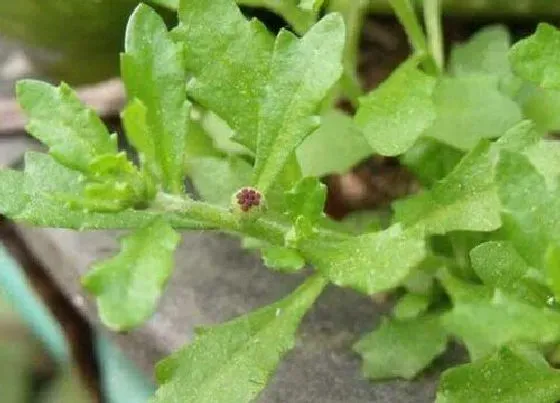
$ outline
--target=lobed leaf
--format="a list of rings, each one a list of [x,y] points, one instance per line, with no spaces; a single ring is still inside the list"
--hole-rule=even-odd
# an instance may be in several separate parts
[[[320,219],[323,215],[324,206],[326,201],[327,187],[315,177],[306,177],[299,181],[290,191],[286,192],[286,203],[288,210],[288,214],[295,220],[298,216],[303,216],[312,223]]]
[[[365,137],[374,151],[382,155],[391,156],[402,154],[410,148],[424,131],[434,122],[436,115],[432,94],[436,86],[437,79],[421,71],[418,67],[419,59],[411,58],[394,71],[391,76],[378,87],[360,100],[360,106],[356,114],[355,121],[362,130]]]
[[[4,189],[0,203],[0,212],[15,220],[41,227],[67,228],[83,230],[88,229],[132,229],[144,226],[159,217],[165,217],[167,221],[178,227],[195,229],[214,228],[207,223],[194,221],[177,212],[167,212],[156,210],[137,210],[127,209],[116,212],[95,212],[85,207],[99,207],[99,197],[89,201],[85,192],[85,185],[82,174],[58,164],[52,157],[44,154],[28,152],[26,156],[26,172],[7,170],[0,170],[0,179],[4,178],[7,182],[0,182]],[[110,198],[102,201],[105,208],[107,203],[112,204],[121,202]]]
[[[418,317],[425,312],[426,312],[432,302],[430,296],[422,294],[407,293],[402,297],[398,301],[393,310],[394,317],[398,320],[403,320],[412,319]]]
[[[549,367],[542,356],[534,358],[516,349],[504,347],[492,355],[482,360],[450,369],[443,374],[437,394],[436,403],[471,403],[475,402],[496,403],[514,403],[521,402],[544,403],[552,403],[560,400],[560,372]]]
[[[556,342],[560,340],[560,313],[544,307],[536,307],[497,291],[491,300],[474,298],[469,301],[457,302],[451,311],[443,317],[443,325],[448,331],[461,339],[466,345],[472,360],[477,360],[503,346],[513,343],[525,343],[543,344]]]
[[[498,288],[516,297],[525,302],[539,306],[545,306],[550,297],[550,293],[546,286],[540,283],[538,279],[541,275],[537,270],[530,267],[517,252],[511,243],[500,241],[493,241],[480,244],[470,252],[470,257],[473,269],[483,282],[485,284],[494,288]]]
[[[200,113],[201,115],[198,121],[198,125],[193,125],[196,127],[198,126],[211,140],[215,149],[223,154],[224,153],[234,155],[253,156],[251,151],[246,148],[232,139],[235,133],[224,120],[215,114],[209,111],[199,112],[201,111],[195,111]],[[193,135],[189,134],[187,141],[189,142]]]
[[[296,249],[301,252],[301,247],[302,243],[312,238],[316,230],[313,225],[313,223],[306,217],[301,215],[292,220],[292,225],[288,232],[284,234],[284,243],[286,247]]]
[[[22,172],[9,169],[2,169],[0,172],[0,214],[10,218],[16,216],[25,206],[28,202],[29,198],[22,186],[25,180],[24,173]]]
[[[363,234],[344,240],[325,240],[311,239],[303,241],[300,248],[305,258],[333,283],[339,286],[351,287],[366,294],[372,294],[396,287],[403,281],[414,267],[422,261],[426,254],[426,250],[422,234],[417,232],[403,229],[399,223],[383,231]]]
[[[295,153],[292,153],[288,159],[286,164],[280,173],[275,182],[268,191],[266,195],[266,201],[268,210],[279,214],[283,214],[288,211],[286,192],[294,188],[303,178],[303,176],[296,157]]]
[[[511,68],[508,58],[508,54],[511,44],[511,39],[507,27],[500,25],[492,25],[482,29],[475,34],[465,43],[454,46],[450,55],[449,72],[455,76],[467,76],[473,74],[486,74],[501,77],[511,74]]]
[[[493,25],[484,28],[479,31],[464,44],[456,45],[452,50],[450,59],[449,70],[454,76],[459,77],[474,75],[486,75],[499,79],[499,87],[502,92],[511,97],[522,109],[524,116],[534,121],[541,130],[555,130],[560,127],[560,121],[556,112],[557,106],[560,102],[560,93],[556,91],[543,89],[530,82],[525,82],[518,77],[514,76],[509,58],[511,39],[507,28],[501,25]]]
[[[424,259],[410,275],[405,280],[402,286],[407,292],[395,307],[393,313],[395,317],[399,318],[399,305],[404,302],[405,308],[404,312],[412,312],[427,309],[433,301],[433,297],[437,296],[435,288],[436,273],[446,271],[446,266],[449,262],[445,257],[435,255],[432,250],[432,254],[429,250],[427,255]],[[411,296],[413,301],[407,302],[407,301]]]
[[[534,83],[545,89],[560,90],[560,58],[558,50],[560,49],[560,33],[556,27],[545,23],[541,23],[534,34],[518,42],[511,48],[509,57],[513,70],[517,75],[526,80]]]
[[[459,277],[446,268],[436,274],[439,281],[444,288],[447,294],[453,303],[454,306],[464,304],[474,304],[491,300],[494,293],[494,290],[490,287],[482,284],[470,282]]]
[[[185,62],[181,47],[173,42],[162,18],[148,6],[141,4],[136,8],[128,23],[125,42],[125,52],[121,57],[121,72],[129,99],[139,99],[146,108],[145,119],[153,145],[146,144],[146,134],[143,142],[139,143],[138,135],[134,136],[136,144],[145,146],[140,150],[147,159],[155,158],[153,163],[158,165],[161,176],[160,180],[165,190],[174,193],[181,193],[183,188],[186,137],[188,128],[189,104],[187,100],[184,87],[186,78]]]
[[[17,83],[16,88],[17,99],[24,112],[28,115],[30,119],[26,129],[29,133],[50,148],[50,153],[62,164],[87,174],[94,174],[91,165],[98,157],[108,154],[112,155],[117,153],[116,134],[110,135],[107,129],[99,117],[90,109],[84,106],[75,93],[70,87],[63,83],[58,88],[43,82],[32,80],[22,80]]]
[[[229,157],[199,157],[191,158],[187,165],[188,172],[195,188],[204,201],[224,207],[229,207],[231,202],[232,195],[241,188],[250,182],[252,171],[252,166],[242,158],[234,156]]]
[[[424,369],[438,356],[445,351],[447,343],[447,334],[445,330],[440,324],[438,316],[426,316],[409,319],[399,320],[384,318],[380,326],[374,331],[363,338],[354,346],[354,350],[361,355],[363,360],[362,369],[365,376],[375,380],[399,377],[410,380],[420,373]]]
[[[264,26],[256,20],[248,21],[241,13],[233,0],[181,0],[179,7],[179,25],[174,31],[175,38],[183,44],[187,71],[193,75],[187,86],[188,93],[195,101],[223,118],[235,132],[235,140],[242,144],[252,151],[256,151],[260,104],[268,80],[273,46],[273,39]]]
[[[438,182],[434,184],[430,190],[392,204],[395,211],[395,220],[407,227],[415,227],[421,229],[427,234],[441,234],[453,231],[492,231],[498,229],[501,224],[500,212],[502,210],[498,196],[495,178],[495,160],[500,150],[511,150],[517,152],[526,151],[538,143],[542,133],[536,131],[533,124],[528,121],[523,121],[509,129],[496,143],[490,145],[486,142],[481,142],[462,159],[448,175]]]
[[[481,143],[466,156],[462,160],[448,176],[436,183],[430,191],[422,193],[405,200],[393,204],[396,220],[406,226],[415,226],[420,228],[428,234],[441,234],[452,231],[464,230],[473,231],[492,231],[500,227],[500,205],[492,176],[492,166],[489,156],[489,143]]]
[[[241,6],[258,7],[265,7],[278,14],[284,18],[297,32],[301,33],[306,31],[315,21],[318,10],[322,1],[317,0],[313,0],[315,4],[307,6],[304,4],[298,4],[299,0],[237,0],[237,4]],[[179,7],[180,0],[151,0],[152,3],[157,4],[175,10]]]
[[[324,288],[326,282],[321,276],[313,276],[289,296],[275,303],[221,325],[200,329],[193,343],[160,362],[156,369],[156,377],[161,384],[152,402],[179,403],[189,402],[204,403],[246,403],[252,401],[265,386],[270,375],[274,370],[282,356],[294,346],[294,335],[302,318]]]
[[[441,143],[433,139],[423,137],[419,139],[400,159],[400,162],[412,171],[423,185],[429,187],[449,174],[458,163],[464,155],[464,153],[450,146]]]
[[[349,213],[341,221],[336,221],[325,216],[325,220],[323,220],[326,226],[332,226],[337,229],[352,234],[359,234],[378,231],[386,227],[385,222],[388,218],[386,212],[370,210],[358,210]]]
[[[463,151],[471,150],[481,139],[497,138],[522,120],[521,110],[515,102],[499,91],[497,78],[486,75],[469,75],[464,77],[442,78],[435,89],[433,97],[436,106],[437,116],[433,124],[423,134]]]
[[[517,250],[530,265],[536,267],[544,267],[543,261],[546,249],[549,244],[560,241],[559,237],[560,223],[557,189],[550,189],[544,178],[531,163],[527,156],[519,153],[504,151],[500,155],[497,170],[498,193],[503,207],[504,227],[501,233],[512,241]]]
[[[296,250],[288,248],[275,246],[268,246],[261,249],[262,257],[264,264],[268,267],[281,272],[290,273],[301,270],[305,265],[305,260]]]
[[[362,132],[357,126],[352,118],[340,112],[333,110],[323,116],[319,128],[306,137],[296,150],[297,159],[304,176],[322,177],[328,174],[346,172],[356,165],[362,160],[371,155],[373,151],[366,140]]]
[[[160,178],[162,174],[161,169],[157,161],[157,157],[156,146],[149,126],[147,121],[148,113],[146,106],[136,97],[134,100],[129,103],[121,114],[121,118],[125,129],[127,139],[136,150],[139,156],[140,163],[145,170],[145,174],[150,177],[150,179],[154,181]]]
[[[97,304],[100,316],[104,324],[114,330],[127,330],[139,325],[152,315],[156,307],[163,288],[172,272],[173,264],[173,253],[180,239],[179,234],[163,220],[157,220],[152,223],[123,238],[121,242],[121,250],[118,255],[107,260],[95,263],[92,267],[91,271],[82,278],[82,285],[97,297]]]
[[[29,197],[29,208],[38,212],[47,207],[50,199],[51,204],[65,205],[66,209],[70,208],[104,212],[116,212],[121,211],[128,207],[128,201],[134,198],[134,190],[126,183],[119,183],[114,177],[112,182],[97,183],[100,185],[105,184],[109,192],[94,192],[90,194],[91,184],[86,182],[84,176],[78,172],[67,168],[59,164],[50,155],[34,152],[26,152],[25,159],[24,191]],[[42,204],[43,200],[48,203]]]
[[[257,188],[265,194],[274,183],[295,149],[318,124],[318,118],[314,115],[320,103],[325,97],[330,89],[338,80],[342,71],[342,57],[345,33],[344,22],[339,14],[330,14],[325,17],[300,39],[287,31],[281,31],[276,40],[273,51],[269,76],[260,108],[259,117],[257,151],[254,172],[254,182]]]
[[[549,139],[545,138],[523,151],[523,155],[527,157],[530,163],[543,178],[546,184],[546,187],[552,191],[556,189],[558,185],[558,178],[560,175],[560,143],[554,139]]]
[[[547,132],[560,130],[560,117],[557,112],[560,107],[560,91],[541,88],[529,82],[525,82],[521,86],[516,95],[515,99],[522,109],[525,117],[535,122],[540,130]]]

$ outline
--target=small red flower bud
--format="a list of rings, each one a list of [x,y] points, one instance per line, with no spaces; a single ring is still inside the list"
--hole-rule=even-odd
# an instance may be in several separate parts
[[[249,187],[244,187],[234,194],[232,200],[232,204],[235,205],[238,210],[244,213],[247,213],[254,210],[261,210],[264,204],[264,198],[262,194],[256,189]]]

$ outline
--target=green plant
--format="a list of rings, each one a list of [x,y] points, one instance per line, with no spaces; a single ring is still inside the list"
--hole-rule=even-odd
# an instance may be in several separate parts
[[[221,325],[200,329],[192,343],[158,364],[156,372],[161,385],[153,402],[248,402],[257,396],[285,352],[291,349],[301,319],[328,283],[370,294],[394,290],[400,297],[390,317],[356,345],[367,378],[414,377],[444,351],[451,336],[465,344],[473,362],[444,372],[437,396],[437,402],[553,402],[560,399],[560,373],[551,367],[558,361],[557,346],[560,339],[560,207],[559,202],[560,144],[544,135],[560,128],[556,111],[560,101],[560,30],[542,23],[533,35],[511,46],[507,30],[499,25],[483,29],[468,42],[454,47],[445,63],[437,0],[424,1],[425,32],[408,0],[390,1],[415,51],[379,88],[361,97],[355,118],[332,110],[336,97],[356,95],[347,79],[356,49],[345,46],[345,33],[354,38],[360,23],[346,27],[340,14],[328,14],[299,37],[283,29],[275,39],[258,20],[247,21],[232,0],[184,0],[178,6],[179,24],[170,33],[155,11],[141,4],[130,19],[120,68],[130,102],[122,115],[127,138],[137,151],[139,164],[132,163],[97,117],[64,84],[57,88],[31,80],[17,84],[18,100],[30,118],[28,132],[50,148],[49,154],[27,152],[24,171],[0,170],[1,211],[10,218],[40,226],[81,229],[130,229],[117,256],[96,264],[82,282],[97,298],[101,319],[114,330],[128,330],[149,317],[172,270],[172,256],[182,230],[219,230],[238,234],[259,251],[270,269],[291,273],[310,263],[316,272],[287,298]],[[347,169],[370,153],[399,157],[424,186],[419,193],[394,203],[390,224],[373,231],[348,222],[336,222],[323,215],[326,189],[318,177]],[[345,16],[363,13],[361,3],[337,4]],[[190,178],[203,201],[185,193],[184,177]],[[302,1],[301,6],[313,11],[321,2]]]

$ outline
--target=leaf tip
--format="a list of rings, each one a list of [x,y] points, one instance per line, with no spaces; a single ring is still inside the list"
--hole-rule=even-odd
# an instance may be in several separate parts
[[[15,92],[17,101],[24,110],[24,111],[28,111],[32,106],[32,102],[38,97],[40,93],[57,88],[52,85],[48,83],[39,80],[31,79],[23,79],[17,81],[15,85]]]
[[[325,23],[331,23],[338,28],[342,28],[345,29],[345,22],[343,17],[341,13],[337,12],[332,12],[323,17],[322,21],[325,21]]]

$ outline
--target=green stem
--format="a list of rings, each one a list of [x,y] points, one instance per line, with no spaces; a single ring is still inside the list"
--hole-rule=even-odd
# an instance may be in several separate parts
[[[442,34],[441,15],[441,4],[440,0],[424,0],[424,19],[427,32],[428,42],[431,54],[440,73],[444,70],[444,54]]]
[[[557,18],[560,14],[560,2],[548,0],[532,0],[528,2],[526,7],[518,7],[518,1],[510,0],[444,0],[443,5],[444,12],[448,15],[454,15],[467,16],[471,18],[478,17],[514,17],[539,17],[546,16],[550,18]],[[391,10],[387,0],[369,0],[369,11],[373,13],[390,13]]]
[[[388,0],[393,9],[397,17],[405,30],[413,49],[417,53],[422,53],[426,54],[428,50],[424,33],[413,7],[409,0]]]
[[[358,59],[360,40],[366,11],[369,5],[369,0],[329,0],[327,8],[327,12],[339,12],[344,18],[346,29],[346,41],[344,55],[344,70],[341,82],[343,91],[353,105],[357,108],[359,97],[363,95],[363,90],[358,75]]]
[[[153,207],[183,215],[190,220],[201,222],[206,224],[210,227],[214,227],[223,231],[242,233],[261,239],[274,244],[283,244],[284,234],[288,230],[276,222],[267,220],[263,218],[249,219],[243,219],[237,215],[223,208],[219,207],[203,202],[193,200],[186,197],[179,196],[162,193],[159,193],[154,203]]]
[[[193,200],[186,197],[162,193],[158,193],[157,197],[151,208],[159,209],[174,213],[185,218],[187,222],[192,223],[192,221],[203,223],[206,228],[213,228],[228,232],[232,232],[256,238],[263,240],[271,244],[283,246],[285,242],[285,235],[291,228],[291,223],[271,214],[266,214],[261,217],[251,218],[245,218],[226,209],[203,202]],[[318,237],[332,240],[335,239],[347,239],[348,235],[343,233],[324,228],[316,228]]]
[[[432,57],[429,57],[430,53],[427,44],[425,35],[423,29],[412,5],[410,0],[388,0],[406,33],[414,52],[424,57],[425,58],[424,67],[430,74],[438,74],[438,68]]]

